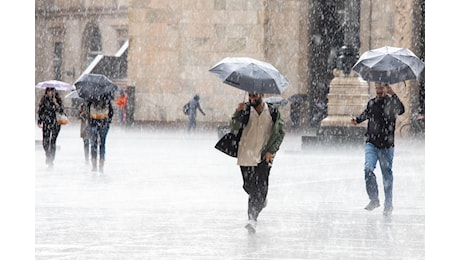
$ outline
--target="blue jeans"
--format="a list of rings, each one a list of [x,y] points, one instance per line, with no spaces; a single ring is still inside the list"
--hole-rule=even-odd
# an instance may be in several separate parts
[[[365,170],[364,168],[365,176],[366,190],[371,201],[378,201],[378,187],[375,174],[373,172],[376,167],[377,161],[379,161],[380,167],[382,174],[384,191],[385,195],[385,207],[393,207],[392,198],[393,180],[392,165],[394,154],[394,147],[386,148],[379,148],[375,147],[371,142],[367,142],[365,146]]]
[[[109,126],[108,125],[102,126],[97,125],[95,126],[90,126],[90,132],[91,154],[91,159],[97,159],[98,144],[99,146],[99,159],[105,160],[105,144],[107,135],[109,130]],[[98,140],[98,136],[99,138],[99,143]]]

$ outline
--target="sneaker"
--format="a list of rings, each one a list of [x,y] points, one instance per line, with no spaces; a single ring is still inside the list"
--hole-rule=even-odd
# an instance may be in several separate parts
[[[255,220],[249,220],[245,227],[248,231],[250,233],[254,233],[256,232],[256,228],[255,230],[257,223]]]
[[[371,211],[376,208],[380,206],[380,204],[378,200],[371,200],[368,205],[363,209],[365,209],[369,211]]]
[[[385,206],[383,213],[384,216],[391,216],[393,209],[393,207],[391,206]]]

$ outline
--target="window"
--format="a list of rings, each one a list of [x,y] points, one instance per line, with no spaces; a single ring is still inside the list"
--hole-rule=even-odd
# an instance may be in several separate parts
[[[62,78],[62,60],[63,46],[62,42],[55,42],[54,47],[53,66],[54,75],[54,79],[59,80],[63,79]]]

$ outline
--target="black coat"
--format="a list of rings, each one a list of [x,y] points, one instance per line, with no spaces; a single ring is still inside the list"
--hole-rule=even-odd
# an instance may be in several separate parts
[[[64,113],[63,104],[62,100],[58,97],[56,98],[58,105],[59,103],[59,109],[53,102],[51,97],[50,97],[46,95],[44,96],[43,96],[39,104],[38,115],[38,124],[41,124],[49,126],[57,126],[57,119],[56,114],[57,112],[62,113]]]
[[[368,101],[367,106],[363,113],[356,117],[357,123],[360,123],[368,119],[367,133],[366,131],[367,141],[373,144],[378,148],[388,148],[394,146],[394,136],[396,124],[396,119],[398,115],[402,115],[405,111],[404,105],[402,103],[396,95],[391,96],[387,95],[382,99],[375,97]]]

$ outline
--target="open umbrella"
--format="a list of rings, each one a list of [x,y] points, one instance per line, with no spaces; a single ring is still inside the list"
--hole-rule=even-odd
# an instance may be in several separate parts
[[[75,90],[75,87],[71,84],[62,81],[56,80],[46,80],[48,81],[39,82],[35,87],[40,89],[53,88],[57,90],[59,90],[66,91]]]
[[[278,105],[283,106],[287,104],[288,104],[288,100],[283,98],[284,97],[276,96],[270,96],[272,97],[268,97],[264,98],[264,102],[270,103]]]
[[[287,80],[274,66],[269,63],[246,57],[227,57],[212,67],[209,71],[218,77],[224,83],[245,91],[252,93],[280,94],[289,86],[289,82]]]
[[[79,79],[74,84],[77,90],[78,96],[88,101],[97,101],[109,99],[114,99],[115,95],[115,91],[118,90],[118,86],[116,85],[109,79],[105,75],[99,74],[85,74]]]
[[[381,48],[370,50],[362,54],[358,61],[355,64],[352,69],[355,71],[366,81],[379,82],[390,84],[398,83],[406,80],[417,79],[424,68],[424,63],[411,51],[409,49],[386,46]]]
[[[78,92],[75,90],[72,91],[66,95],[65,96],[64,98],[77,99],[82,99],[82,98],[78,96]]]

